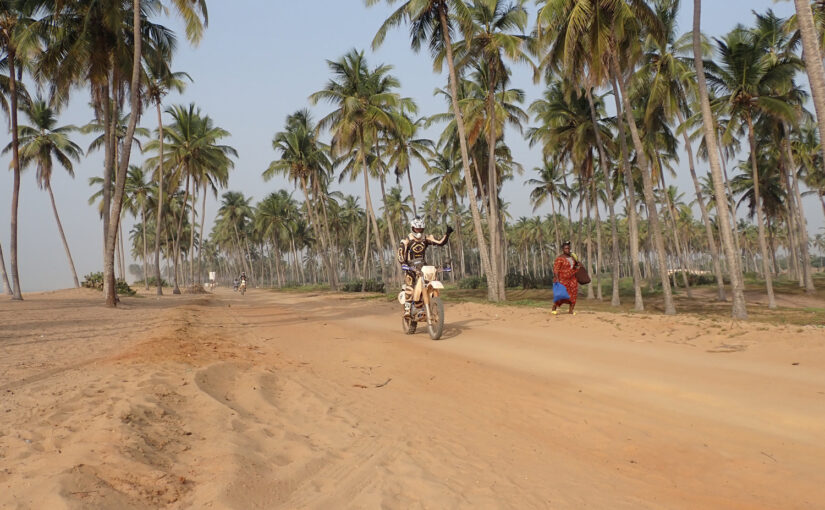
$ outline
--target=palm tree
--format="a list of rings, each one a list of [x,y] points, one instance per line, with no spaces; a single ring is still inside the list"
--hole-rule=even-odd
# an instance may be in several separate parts
[[[556,79],[550,82],[542,98],[533,102],[529,108],[540,125],[529,130],[528,135],[531,145],[542,143],[545,158],[554,158],[563,164],[569,162],[576,171],[580,186],[582,203],[586,205],[588,221],[596,198],[595,162],[593,154],[596,131],[601,138],[610,140],[610,130],[603,117],[603,104],[600,97],[594,103],[597,113],[597,121],[594,125],[587,93],[569,81]],[[587,234],[588,255],[586,263],[591,264],[590,249],[591,245],[589,228]],[[618,273],[615,273],[616,281],[615,287],[618,291]]]
[[[505,286],[504,275],[506,271],[503,254],[501,254],[503,238],[499,230],[501,222],[498,209],[498,188],[499,178],[497,174],[495,153],[497,142],[504,135],[496,121],[496,111],[495,102],[496,91],[508,81],[509,71],[505,64],[505,57],[513,61],[531,63],[525,51],[529,38],[523,35],[527,24],[527,12],[524,6],[527,0],[517,0],[507,4],[502,0],[473,0],[468,7],[466,20],[463,24],[464,40],[455,43],[455,51],[459,59],[459,66],[464,67],[468,62],[482,61],[486,72],[487,90],[485,96],[487,123],[488,198],[490,202],[488,224],[490,231],[491,256],[493,276],[499,286],[498,299],[505,300]],[[520,34],[509,33],[518,29]],[[440,62],[436,60],[436,65],[440,67]]]
[[[65,102],[71,89],[78,84],[88,85],[97,117],[102,119],[106,136],[104,164],[104,295],[108,306],[116,306],[117,298],[114,289],[114,255],[123,203],[125,183],[131,150],[140,110],[140,95],[139,90],[142,47],[174,46],[174,37],[168,29],[149,21],[150,17],[160,12],[162,5],[158,0],[133,0],[131,9],[123,2],[112,0],[98,0],[87,2],[59,2],[46,18],[51,37],[44,53],[38,62],[37,75],[39,79],[50,83],[56,105]],[[111,131],[113,118],[118,118],[118,111],[128,94],[131,111],[119,160],[115,161],[115,137]],[[114,182],[114,187],[109,186],[109,181]]]
[[[149,202],[151,194],[155,191],[155,187],[148,183],[144,172],[141,167],[134,165],[130,165],[125,188],[126,196],[126,202],[131,206],[129,210],[136,217],[139,209],[141,221],[142,253],[145,290],[149,290],[147,265],[148,261],[148,256],[146,235],[148,226],[146,212],[146,207]],[[157,246],[159,246],[159,237],[156,216],[156,224],[155,233]],[[159,269],[155,275],[160,280]],[[159,267],[159,258],[156,261]]]
[[[390,73],[392,66],[382,65],[370,70],[362,51],[352,50],[337,61],[327,61],[334,76],[323,89],[310,95],[310,100],[314,105],[323,100],[335,105],[335,109],[319,121],[318,130],[329,128],[332,134],[331,149],[336,156],[356,154],[360,159],[360,169],[354,168],[350,175],[355,179],[359,172],[363,175],[366,209],[375,234],[375,242],[385,279],[388,275],[384,266],[383,247],[369,188],[368,149],[378,142],[379,132],[391,130],[397,122],[393,111],[405,105],[408,109],[413,108],[409,100],[404,100],[392,90],[401,85]],[[365,242],[369,243],[369,227]]]
[[[126,131],[124,147],[117,162],[114,157],[114,140],[111,133],[107,134],[106,153],[104,171],[104,245],[104,293],[108,306],[116,306],[117,299],[114,290],[114,250],[118,229],[118,221],[109,221],[120,217],[133,138],[137,125],[140,109],[141,61],[144,47],[172,46],[174,39],[168,30],[148,21],[149,16],[161,12],[165,7],[160,0],[132,0],[132,8],[128,9],[124,3],[111,0],[102,0],[91,2],[59,2],[50,23],[55,37],[41,62],[39,73],[51,79],[58,103],[64,101],[73,85],[84,80],[90,85],[94,105],[108,131],[113,111],[121,102],[113,103],[112,98],[125,98],[127,86],[132,114]],[[172,6],[182,15],[190,41],[197,42],[200,38],[206,18],[205,0],[172,0]],[[114,178],[113,196],[107,183]]]
[[[720,152],[717,143],[717,132],[710,103],[704,67],[701,33],[701,0],[694,0],[692,37],[694,62],[696,70],[698,98],[701,108],[705,142],[709,159],[720,233],[731,280],[733,299],[731,315],[735,319],[747,319],[747,311],[744,296],[744,283],[740,266],[740,256],[734,246],[733,234],[728,227],[731,223],[731,218],[729,214],[727,194],[719,156]]]
[[[141,24],[142,14],[142,8],[149,2],[144,1],[142,5],[140,0],[133,0],[132,38],[133,42],[132,67],[130,83],[130,94],[131,102],[130,107],[132,114],[126,135],[125,149],[122,153],[118,168],[114,198],[114,208],[111,217],[119,217],[119,212],[122,204],[126,175],[129,164],[132,138],[135,132],[140,103],[139,89],[141,80],[142,36]],[[199,42],[202,36],[203,30],[208,21],[208,15],[205,0],[171,0],[172,4],[184,21],[187,38],[194,43]],[[117,226],[110,225],[110,231],[107,240],[107,247],[106,256],[111,258],[109,253],[113,250],[113,240],[117,234]],[[113,272],[109,276],[111,286],[107,298],[107,305],[116,306],[116,298],[113,286],[114,282]],[[172,45],[166,45],[170,51],[158,50],[162,54],[171,54]],[[107,260],[104,258],[104,277],[107,277]],[[162,8],[162,2],[157,1],[153,6],[157,9]],[[160,48],[165,45],[159,44],[155,48]]]
[[[418,161],[428,171],[428,159],[434,155],[432,140],[416,137],[418,131],[427,119],[421,118],[414,121],[402,113],[402,122],[396,122],[395,128],[388,132],[388,136],[385,142],[385,150],[388,158],[387,165],[393,167],[397,180],[405,175],[408,182],[413,211],[417,211],[414,189],[410,169],[412,161]]]
[[[144,93],[148,102],[155,103],[158,125],[157,132],[159,163],[154,178],[158,184],[157,201],[157,222],[158,228],[162,228],[163,199],[164,195],[163,187],[164,179],[162,162],[165,160],[163,142],[164,138],[161,107],[163,99],[172,89],[182,93],[185,87],[185,79],[192,80],[188,74],[181,72],[172,72],[170,66],[172,55],[161,48],[152,48],[151,52],[144,57],[145,63],[144,70],[146,83]],[[162,283],[160,263],[160,245],[161,237],[159,231],[155,239],[155,273],[157,284],[156,295],[162,295]]]
[[[205,190],[210,183],[222,185],[226,182],[229,170],[234,164],[230,158],[238,155],[235,149],[230,146],[218,144],[219,140],[230,136],[229,132],[215,125],[210,117],[202,114],[200,110],[193,102],[187,106],[177,105],[167,108],[166,112],[172,116],[173,123],[164,129],[164,136],[168,143],[168,151],[163,156],[167,159],[161,163],[159,156],[148,159],[146,163],[152,167],[161,165],[174,168],[176,172],[173,177],[173,188],[176,189],[181,182],[185,181],[183,204],[188,207],[191,186],[193,196],[199,184]],[[176,236],[174,288],[173,293],[180,294],[177,278],[177,264],[182,245],[181,241],[183,218],[179,216]],[[194,236],[194,208],[193,206],[190,235],[190,246],[188,252],[192,256]],[[159,150],[160,142],[155,139],[146,144],[146,151]]]
[[[646,97],[645,117],[646,121],[654,117],[657,113],[666,117],[669,123],[675,117],[679,123],[688,159],[688,164],[696,194],[696,200],[703,220],[717,283],[717,296],[720,301],[726,301],[721,263],[716,242],[699,180],[696,173],[693,150],[687,129],[685,117],[690,108],[689,97],[694,95],[695,74],[693,70],[692,60],[685,56],[691,49],[689,33],[677,38],[677,17],[680,6],[680,0],[656,0],[655,5],[656,14],[662,22],[664,37],[660,39],[650,37],[646,38],[644,64],[637,76],[648,82],[646,86]]]
[[[67,172],[70,176],[74,177],[74,170],[71,160],[78,161],[83,152],[81,148],[69,138],[69,134],[77,129],[74,125],[56,126],[57,122],[55,111],[42,98],[37,98],[24,111],[32,126],[19,125],[20,162],[24,168],[31,164],[37,165],[37,180],[40,187],[48,192],[61,238],[69,263],[76,289],[80,286],[69,247],[58,213],[54,196],[51,185],[52,171],[55,159]],[[4,154],[12,149],[12,143],[3,150]]]
[[[10,126],[12,137],[11,145],[12,157],[13,182],[11,208],[11,242],[10,246],[11,270],[14,300],[22,300],[18,266],[18,209],[21,173],[21,164],[19,152],[18,123],[17,115],[19,94],[18,89],[18,68],[23,64],[30,50],[32,37],[29,29],[32,24],[30,3],[25,0],[0,0],[0,52],[3,56],[0,62],[0,68],[5,68],[8,72],[8,87]]]
[[[799,68],[799,62],[790,57],[775,62],[770,53],[765,53],[766,48],[758,34],[739,26],[721,40],[716,39],[719,61],[705,63],[708,82],[721,94],[717,101],[725,106],[731,117],[730,129],[738,125],[746,126],[750,147],[750,153],[759,241],[770,309],[776,307],[771,273],[768,267],[769,257],[759,186],[757,148],[754,121],[761,116],[771,117],[790,122],[795,118],[793,109],[778,92],[778,88],[787,89],[792,83],[792,77]]]
[[[235,248],[240,257],[243,269],[252,275],[248,261],[250,257],[248,249],[246,246],[246,238],[242,244],[241,240],[241,232],[245,232],[247,225],[253,218],[253,213],[250,204],[251,198],[247,198],[240,192],[227,191],[222,196],[222,204],[217,213],[216,222],[216,228],[225,228],[234,234]]]
[[[531,187],[530,195],[530,200],[533,205],[533,213],[546,202],[550,202],[552,215],[554,235],[556,243],[556,250],[560,249],[561,245],[560,233],[555,206],[557,204],[562,205],[566,192],[564,185],[563,176],[564,171],[562,166],[555,162],[545,158],[543,166],[534,168],[539,178],[530,179],[524,184]]]
[[[819,130],[821,138],[825,132],[825,66],[823,66],[823,56],[816,30],[810,0],[794,0],[798,27],[803,46],[802,56],[809,79]],[[820,149],[825,160],[825,143]]]
[[[7,273],[6,269],[4,256],[2,250],[2,244],[0,244],[0,276],[2,276],[3,287],[4,293],[11,296],[13,293],[11,286],[9,282]]]
[[[388,31],[406,21],[411,25],[411,46],[414,51],[419,51],[423,44],[427,44],[433,56],[437,56],[443,49],[447,61],[451,103],[456,126],[467,196],[472,217],[481,264],[488,284],[488,299],[499,301],[498,291],[499,287],[492,269],[490,254],[485,240],[478,206],[473,195],[474,188],[467,143],[468,139],[461,110],[459,106],[459,81],[453,54],[452,31],[454,29],[451,11],[463,25],[468,18],[467,7],[463,0],[408,0],[393,13],[380,27],[373,41],[373,49],[378,48],[383,42]],[[378,4],[381,0],[365,0],[368,6]],[[386,0],[390,5],[396,0]]]
[[[277,192],[271,193],[264,198],[256,208],[255,221],[256,229],[260,230],[261,234],[271,242],[273,249],[273,256],[275,260],[277,279],[280,286],[284,284],[281,267],[281,253],[282,249],[281,242],[290,227],[290,223],[294,221],[290,210],[295,207],[291,196],[284,190],[278,190]]]
[[[543,56],[541,67],[547,72],[561,70],[566,78],[579,81],[585,90],[590,109],[591,123],[597,124],[597,112],[591,89],[610,81],[613,85],[621,152],[621,164],[626,188],[632,188],[633,179],[621,113],[623,109],[616,79],[615,66],[611,66],[611,58],[617,44],[616,27],[623,27],[628,14],[639,19],[647,27],[655,26],[655,19],[641,2],[598,2],[591,0],[547,0],[537,13],[537,30],[539,37],[539,48],[549,47],[549,51]],[[628,196],[630,202],[629,207],[630,241],[636,310],[644,310],[641,292],[641,275],[638,269],[639,254],[635,196],[631,192]],[[611,225],[611,238],[614,252],[618,252],[618,235],[611,179],[607,179],[605,188]],[[596,130],[594,134],[601,167],[608,168],[608,160],[600,132]],[[618,286],[618,259],[613,259],[613,305],[619,305]],[[666,309],[670,300],[667,288],[665,293]]]
[[[300,110],[287,117],[284,131],[276,133],[272,141],[273,148],[279,153],[280,159],[271,162],[268,168],[263,173],[264,180],[268,181],[276,175],[284,175],[296,185],[300,185],[305,198],[308,217],[316,238],[320,240],[322,247],[320,255],[325,266],[330,286],[334,289],[338,286],[337,267],[333,263],[330,250],[328,225],[324,222],[324,235],[320,233],[320,215],[316,208],[319,204],[311,199],[310,189],[317,190],[315,184],[328,179],[328,175],[332,170],[332,164],[323,145],[317,140],[316,129],[308,110]]]

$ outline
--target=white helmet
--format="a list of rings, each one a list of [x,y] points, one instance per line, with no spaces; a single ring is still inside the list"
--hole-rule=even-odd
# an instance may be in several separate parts
[[[424,221],[420,217],[415,217],[411,222],[411,228],[415,237],[419,239],[423,236],[423,231],[425,227]]]

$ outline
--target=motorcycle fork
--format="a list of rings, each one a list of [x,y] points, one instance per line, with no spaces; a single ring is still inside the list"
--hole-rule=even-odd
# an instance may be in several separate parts
[[[427,322],[430,327],[432,324],[430,313],[430,298],[428,289],[422,285],[422,298],[424,302],[426,315],[427,315]]]

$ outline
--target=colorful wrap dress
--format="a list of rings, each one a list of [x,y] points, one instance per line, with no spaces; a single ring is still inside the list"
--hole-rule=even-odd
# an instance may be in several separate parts
[[[555,259],[553,270],[559,282],[563,284],[567,290],[570,297],[569,302],[575,305],[577,298],[579,284],[576,278],[576,272],[578,269],[574,258],[561,255]],[[566,303],[568,300],[555,301],[555,304]]]

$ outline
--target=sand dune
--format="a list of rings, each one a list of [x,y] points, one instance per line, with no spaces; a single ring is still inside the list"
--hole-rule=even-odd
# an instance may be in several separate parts
[[[554,508],[563,509],[824,508],[825,496],[825,337],[821,328],[739,324],[688,317],[631,316],[587,313],[554,317],[538,310],[470,304],[448,305],[444,339],[433,343],[425,333],[401,335],[397,304],[340,295],[284,294],[252,289],[245,297],[224,290],[205,296],[127,298],[118,310],[105,309],[94,291],[77,290],[34,295],[22,303],[0,302],[0,508]]]

